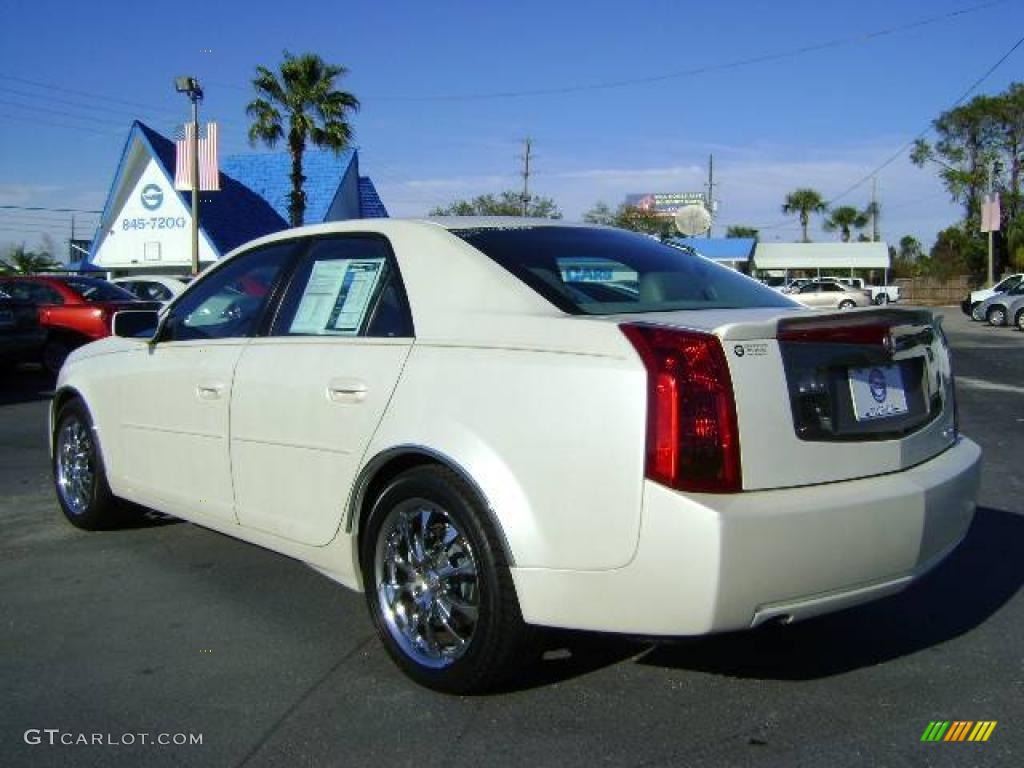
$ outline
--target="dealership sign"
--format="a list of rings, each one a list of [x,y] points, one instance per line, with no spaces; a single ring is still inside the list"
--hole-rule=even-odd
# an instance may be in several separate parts
[[[700,192],[678,192],[676,193],[635,193],[627,195],[625,201],[626,205],[657,213],[666,216],[672,216],[682,207],[696,204],[705,205],[705,194]]]
[[[113,195],[114,203],[103,222],[93,259],[93,265],[109,270],[151,268],[169,269],[175,271],[190,268],[191,248],[190,211],[173,188],[171,179],[139,142],[131,151],[125,172],[118,179],[118,186]],[[217,258],[202,230],[200,236],[200,262],[210,262]]]
[[[144,208],[150,211],[154,211],[159,208],[163,201],[163,190],[156,184],[147,184],[142,190],[140,194],[140,201]]]

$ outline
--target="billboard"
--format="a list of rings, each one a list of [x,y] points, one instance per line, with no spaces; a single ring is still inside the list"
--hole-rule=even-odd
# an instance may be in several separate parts
[[[677,192],[675,193],[635,193],[626,195],[625,204],[634,207],[654,212],[667,217],[673,216],[680,207],[695,204],[705,205],[705,195],[701,192]]]

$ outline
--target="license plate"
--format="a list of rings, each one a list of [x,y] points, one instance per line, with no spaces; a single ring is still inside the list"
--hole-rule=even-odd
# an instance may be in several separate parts
[[[848,373],[855,417],[859,421],[865,421],[893,417],[907,413],[908,409],[900,366],[892,364],[860,368],[851,368]]]

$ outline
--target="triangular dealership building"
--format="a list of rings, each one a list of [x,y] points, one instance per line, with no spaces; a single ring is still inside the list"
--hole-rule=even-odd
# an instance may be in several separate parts
[[[175,143],[138,120],[132,126],[111,185],[84,269],[119,274],[187,274],[191,266],[191,192],[174,190]],[[200,192],[200,266],[207,265],[249,240],[288,228],[288,206],[290,159],[288,153],[254,153],[224,157],[219,172],[220,191]],[[370,179],[359,174],[358,150],[351,149],[340,152],[310,151],[305,154],[303,168],[307,201],[305,224],[359,218],[380,218],[388,215]]]

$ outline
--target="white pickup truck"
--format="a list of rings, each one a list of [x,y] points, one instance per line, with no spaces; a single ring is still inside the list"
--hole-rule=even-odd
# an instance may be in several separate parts
[[[848,286],[857,288],[862,290],[868,292],[873,303],[877,305],[882,305],[899,301],[900,299],[900,291],[898,286],[894,285],[889,285],[877,286],[867,285],[862,278],[854,277],[836,277],[830,276],[820,278],[823,280],[833,280]]]

